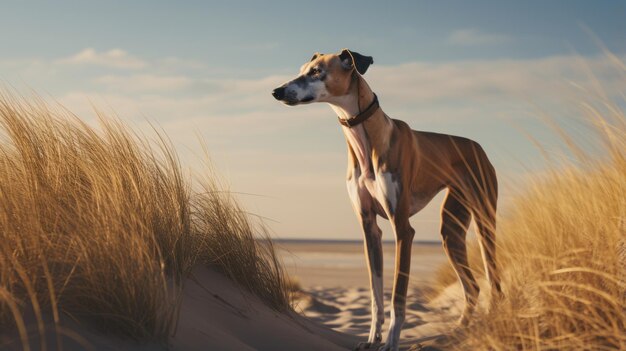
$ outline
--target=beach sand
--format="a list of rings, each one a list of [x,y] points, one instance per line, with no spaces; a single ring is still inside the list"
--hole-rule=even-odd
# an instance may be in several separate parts
[[[313,321],[343,333],[358,336],[361,341],[366,341],[370,325],[370,296],[368,272],[362,243],[354,242],[280,241],[277,246],[290,277],[299,284],[301,288],[296,309]],[[417,244],[413,248],[410,285],[407,300],[406,318],[401,337],[402,350],[415,350],[428,344],[431,350],[441,349],[444,347],[434,345],[441,344],[446,334],[452,330],[463,306],[461,291],[456,283],[438,297],[430,300],[425,296],[430,287],[434,272],[441,264],[445,264],[447,260],[440,243]],[[383,332],[384,337],[390,320],[390,306],[394,264],[395,243],[384,243],[384,300],[386,317]]]
[[[360,342],[366,341],[370,323],[370,304],[368,276],[361,242],[291,242],[279,241],[276,246],[290,276],[299,282],[295,312],[280,313],[269,308],[257,297],[246,292],[223,275],[208,267],[197,267],[183,287],[176,329],[166,343],[139,343],[97,332],[90,326],[62,316],[59,329],[51,324],[49,316],[44,316],[45,330],[39,331],[35,318],[31,316],[25,320],[27,327],[27,341],[20,341],[17,331],[0,333],[0,350],[24,350],[24,342],[36,348],[46,344],[50,350],[60,349],[69,350],[121,351],[132,350],[157,351],[174,350],[178,351],[199,350],[311,350],[351,350]],[[430,245],[416,244],[413,251],[412,269],[405,322],[401,337],[401,350],[445,350],[445,342],[463,305],[461,291],[457,283],[452,285],[436,298],[428,300],[425,296],[433,271],[446,260],[440,244]],[[386,243],[384,247],[385,283],[385,333],[388,326],[394,253],[393,244]]]
[[[27,316],[26,341],[21,341],[17,330],[0,332],[0,350],[13,351],[33,350],[100,351],[203,351],[211,350],[220,351],[253,351],[257,350],[270,351],[282,350],[305,351],[347,351],[359,340],[356,336],[335,331],[294,312],[279,312],[271,309],[257,297],[247,292],[220,273],[210,268],[198,266],[185,284],[182,295],[175,332],[164,342],[138,342],[128,339],[122,339],[96,330],[87,323],[81,323],[62,315],[58,332],[48,316],[44,316],[45,329],[40,332],[33,316]]]

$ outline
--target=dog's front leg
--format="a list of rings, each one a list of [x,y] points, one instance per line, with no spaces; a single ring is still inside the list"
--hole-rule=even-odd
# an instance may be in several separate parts
[[[384,320],[383,289],[383,265],[382,240],[382,232],[376,222],[376,215],[372,212],[362,219],[362,223],[364,235],[364,241],[370,278],[371,298],[371,312],[372,318],[368,342],[370,345],[380,343],[382,339],[381,331]]]
[[[407,216],[397,217],[392,219],[392,227],[396,237],[396,251],[394,285],[393,289],[391,319],[386,344],[378,350],[380,351],[397,351],[399,346],[400,333],[405,319],[406,301],[409,280],[412,242],[415,232],[409,223]]]
[[[348,181],[348,189],[356,215],[360,222],[364,236],[364,246],[369,270],[371,298],[371,324],[369,336],[367,342],[359,343],[356,348],[357,350],[368,349],[382,342],[382,326],[384,322],[383,287],[383,271],[382,232],[376,221],[376,215],[372,207],[373,204],[371,196],[363,188],[359,188],[357,183]]]

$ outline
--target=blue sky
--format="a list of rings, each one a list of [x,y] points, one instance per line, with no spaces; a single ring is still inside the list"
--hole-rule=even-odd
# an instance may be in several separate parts
[[[254,2],[158,1],[7,1],[0,16],[0,81],[24,93],[31,89],[61,103],[88,121],[94,121],[92,105],[118,116],[134,128],[150,133],[149,122],[158,124],[171,137],[187,165],[200,171],[198,135],[205,140],[217,167],[234,191],[253,193],[262,197],[240,197],[250,211],[275,220],[269,223],[278,237],[360,239],[360,234],[345,192],[345,143],[330,108],[322,105],[288,108],[272,101],[270,90],[292,76],[313,52],[335,52],[346,47],[374,57],[375,62],[366,77],[380,98],[383,109],[392,117],[404,119],[417,129],[463,135],[479,141],[491,155],[503,183],[516,188],[518,174],[527,169],[538,171],[542,166],[540,155],[519,129],[528,131],[549,148],[555,144],[536,115],[545,113],[566,122],[578,114],[571,100],[594,95],[582,88],[593,85],[590,70],[612,97],[625,90],[624,76],[607,60],[594,36],[621,58],[626,52],[626,1],[399,1],[388,3],[377,1]],[[437,239],[437,202],[414,220],[418,240]],[[505,191],[500,206],[505,209],[511,191]]]
[[[395,64],[414,60],[441,61],[488,58],[533,58],[564,53],[573,49],[582,54],[595,52],[598,48],[581,34],[580,24],[590,27],[611,49],[619,51],[626,49],[626,3],[622,1],[403,1],[388,3],[377,1],[317,1],[313,2],[291,1],[226,1],[219,3],[203,1],[9,1],[3,5],[0,28],[4,34],[0,40],[4,53],[52,58],[74,52],[76,48],[93,47],[102,50],[120,47],[146,58],[169,56],[192,57],[218,67],[249,73],[248,69],[280,70],[307,56],[310,50],[332,51],[351,43],[359,49],[376,56],[381,64]],[[450,45],[447,39],[453,31],[470,28],[491,37],[499,45]]]

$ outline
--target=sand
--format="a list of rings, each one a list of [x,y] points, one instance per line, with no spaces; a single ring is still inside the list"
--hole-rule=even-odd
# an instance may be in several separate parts
[[[64,350],[142,350],[146,351],[169,350],[177,351],[192,350],[351,350],[368,335],[370,320],[370,302],[367,273],[361,243],[283,243],[278,244],[288,272],[300,280],[301,288],[295,312],[279,313],[266,306],[257,298],[248,293],[219,273],[206,267],[198,267],[184,286],[176,332],[166,344],[153,343],[149,344],[119,339],[101,334],[68,318],[62,319],[62,341]],[[441,350],[441,338],[451,331],[463,305],[460,288],[455,284],[434,300],[428,301],[424,295],[435,267],[446,261],[440,245],[415,245],[406,320],[401,337],[401,350]],[[385,331],[389,322],[389,314],[393,245],[385,244],[385,256]],[[0,333],[0,350],[23,350],[16,334]],[[32,350],[40,350],[41,341],[33,319],[29,325],[29,343]],[[52,325],[48,324],[44,339],[48,350],[56,350],[57,338]]]
[[[341,333],[358,336],[360,341],[366,341],[370,326],[370,296],[368,275],[362,244],[357,242],[331,243],[314,243],[287,241],[279,245],[288,272],[301,286],[302,292],[299,297],[296,309],[311,320]],[[442,264],[447,262],[441,244],[416,244],[413,249],[410,286],[407,298],[406,318],[401,337],[401,350],[444,349],[445,336],[456,327],[456,323],[463,305],[462,292],[459,285],[453,285],[435,299],[428,299],[425,293],[430,287],[434,272]],[[394,250],[393,243],[385,243],[384,248],[385,324],[383,328],[383,336],[389,324],[391,293],[393,274]]]
[[[60,321],[63,326],[62,345],[64,350],[128,351],[133,350],[156,351],[194,351],[220,350],[229,351],[268,350],[299,350],[308,351],[327,350],[332,351],[347,350],[359,340],[355,336],[340,333],[316,323],[296,313],[279,313],[266,306],[256,297],[243,291],[231,281],[219,273],[206,267],[197,267],[184,287],[177,329],[167,344],[149,344],[119,339],[96,332],[88,326],[66,319]],[[0,333],[0,350],[24,350],[17,334],[9,335]],[[34,323],[29,323],[29,344],[32,350],[40,350],[41,341]],[[49,323],[46,327],[45,343],[48,350],[57,350],[57,337]]]
[[[297,314],[281,314],[270,309],[255,297],[241,291],[231,282],[221,275],[205,268],[194,271],[195,280],[186,285],[178,330],[172,341],[170,350],[313,350],[347,350],[355,341],[354,336],[342,334],[321,326]]]

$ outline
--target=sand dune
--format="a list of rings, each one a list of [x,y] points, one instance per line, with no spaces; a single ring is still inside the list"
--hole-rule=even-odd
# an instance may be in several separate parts
[[[280,314],[263,305],[257,298],[242,292],[224,277],[207,269],[199,269],[194,273],[195,281],[188,282],[185,291],[178,331],[172,342],[172,349],[179,350],[347,350],[358,340],[353,336],[339,333],[323,327],[297,314]]]
[[[148,344],[114,338],[95,332],[89,325],[80,325],[68,318],[61,321],[63,328],[62,345],[64,350],[143,350],[147,351],[168,350],[180,351],[189,350],[350,350],[359,342],[365,340],[369,331],[370,317],[370,299],[366,276],[366,267],[358,268],[361,253],[355,249],[359,244],[334,249],[354,252],[354,267],[348,266],[339,269],[328,265],[328,261],[318,260],[320,265],[326,265],[325,269],[317,269],[311,265],[302,268],[299,272],[317,272],[319,275],[299,276],[304,289],[298,295],[295,313],[278,313],[219,273],[206,267],[197,267],[184,286],[176,331],[166,344],[155,343]],[[408,299],[406,320],[402,334],[401,350],[441,350],[442,337],[451,331],[462,307],[461,289],[454,285],[444,291],[442,295],[428,302],[424,295],[427,275],[418,269],[419,276],[411,286]],[[441,257],[437,247],[423,248],[418,249],[417,265],[422,260],[441,262]],[[2,350],[23,350],[17,335],[5,335],[0,344]],[[50,322],[44,337],[49,349],[55,350],[58,339]],[[41,341],[33,318],[29,332],[31,349],[38,349]],[[310,253],[316,250],[326,250],[325,246],[314,249],[310,246],[305,245],[298,248],[291,247],[290,255],[297,257],[301,251]],[[390,288],[391,284],[387,284],[385,295],[386,329],[389,322]],[[290,271],[295,267],[287,266]]]
[[[334,331],[296,313],[282,314],[271,309],[254,296],[243,291],[226,277],[208,268],[197,268],[190,279],[185,284],[180,311],[180,317],[176,332],[167,344],[141,344],[133,341],[117,339],[94,332],[88,325],[80,325],[70,320],[61,321],[66,333],[61,336],[63,349],[68,350],[96,350],[100,351],[127,350],[143,350],[147,351],[168,350],[180,351],[195,350],[243,351],[248,350],[348,350],[359,340],[355,336]],[[22,350],[23,346],[16,335],[6,335],[0,342],[0,350]],[[50,324],[45,336],[48,349],[57,350],[57,337]],[[39,349],[41,340],[33,322],[30,332],[29,344],[32,349]]]

